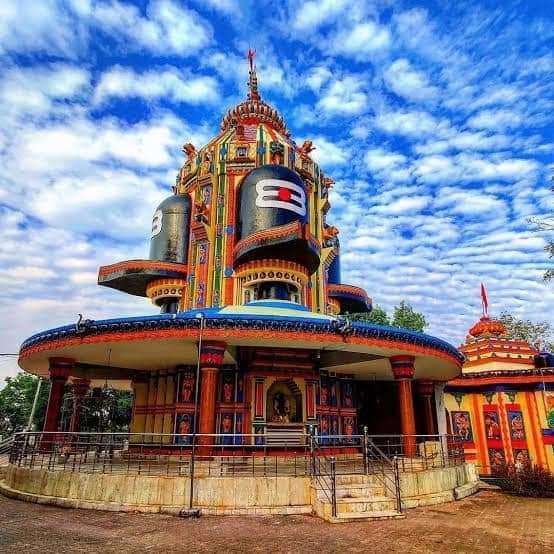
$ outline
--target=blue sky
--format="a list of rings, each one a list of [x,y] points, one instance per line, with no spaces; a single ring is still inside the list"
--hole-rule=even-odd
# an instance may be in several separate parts
[[[297,141],[314,140],[314,157],[335,181],[329,222],[341,228],[343,281],[364,286],[376,303],[390,309],[404,298],[429,317],[430,331],[458,345],[480,313],[479,283],[485,281],[494,313],[505,309],[525,318],[553,320],[554,288],[540,279],[549,262],[543,250],[547,237],[535,231],[528,218],[552,214],[554,198],[548,187],[554,164],[554,5],[551,1],[352,2],[333,0],[315,2],[226,0],[176,1],[3,0],[0,7],[0,352],[16,352],[21,341],[33,332],[75,320],[78,311],[91,318],[154,312],[146,301],[95,286],[98,265],[147,256],[151,213],[169,191],[182,159],[181,144],[191,141],[199,147],[215,134],[224,111],[245,96],[248,46],[256,49],[261,95],[281,111]],[[15,372],[14,361],[0,361],[0,376]]]

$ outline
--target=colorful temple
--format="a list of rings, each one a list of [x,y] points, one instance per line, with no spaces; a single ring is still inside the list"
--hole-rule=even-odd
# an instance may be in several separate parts
[[[164,442],[188,441],[188,433],[227,435],[251,434],[269,442],[274,434],[295,433],[315,426],[321,436],[354,434],[364,427],[372,434],[432,435],[447,430],[441,394],[445,383],[459,374],[464,356],[446,342],[419,332],[349,321],[343,314],[371,311],[371,300],[364,289],[341,281],[339,232],[328,220],[331,180],[311,158],[312,143],[295,144],[280,113],[260,97],[253,58],[251,54],[248,98],[225,113],[219,133],[201,149],[185,143],[183,163],[171,195],[154,210],[149,259],[127,260],[99,268],[98,285],[148,299],[160,309],[161,314],[104,320],[88,320],[39,333],[25,341],[20,350],[19,366],[30,372],[50,379],[52,383],[44,431],[58,431],[64,385],[72,382],[76,401],[69,431],[79,431],[79,403],[91,382],[106,381],[132,387],[134,399],[131,427],[132,433],[165,433]],[[414,444],[406,452],[415,454]]]
[[[445,390],[445,405],[449,413],[449,429],[463,440],[466,460],[474,462],[480,474],[493,474],[505,464],[514,464],[518,467],[531,463],[547,467],[554,473],[554,355],[540,352],[526,341],[508,338],[505,325],[501,322],[490,318],[485,308],[483,316],[470,330],[466,341],[460,348],[466,357],[461,376],[450,381]]]

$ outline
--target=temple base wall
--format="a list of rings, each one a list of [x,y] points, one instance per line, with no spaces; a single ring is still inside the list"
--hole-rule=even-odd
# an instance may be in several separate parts
[[[35,503],[56,505],[64,507],[117,511],[133,511],[153,513],[177,513],[189,505],[190,480],[182,477],[115,475],[91,473],[75,473],[68,471],[52,471],[9,466],[4,481],[0,483],[0,492],[7,496]],[[313,512],[313,497],[310,477],[280,477],[200,477],[195,480],[194,506],[201,509],[204,514],[223,515],[307,514]],[[403,507],[410,508],[441,503],[459,499],[477,491],[479,482],[473,464],[465,464],[461,466],[401,474],[401,484]]]

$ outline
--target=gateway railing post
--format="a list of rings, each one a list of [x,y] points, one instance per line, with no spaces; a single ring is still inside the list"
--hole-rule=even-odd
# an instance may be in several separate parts
[[[363,457],[364,473],[367,475],[369,471],[368,456],[369,455],[368,448],[368,427],[364,425],[363,430]]]
[[[330,457],[330,466],[331,488],[332,512],[332,517],[337,517],[337,509],[336,486],[336,461],[335,457]]]

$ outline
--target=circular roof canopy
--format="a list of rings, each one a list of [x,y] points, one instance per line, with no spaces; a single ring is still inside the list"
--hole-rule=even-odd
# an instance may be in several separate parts
[[[308,311],[305,307],[286,301],[262,300],[245,305],[193,310],[187,312],[92,321],[83,326],[69,325],[38,333],[25,341],[20,350],[19,365],[28,372],[48,376],[48,359],[52,357],[73,358],[81,369],[81,374],[91,378],[108,373],[112,378],[128,378],[135,371],[166,369],[182,364],[195,364],[197,360],[197,344],[201,331],[203,340],[217,340],[226,342],[225,363],[236,363],[237,347],[304,349],[318,351],[321,369],[352,375],[360,379],[388,380],[392,378],[388,357],[395,355],[411,355],[415,356],[416,378],[446,381],[459,374],[464,355],[443,340],[421,333],[399,328],[356,322]]]

